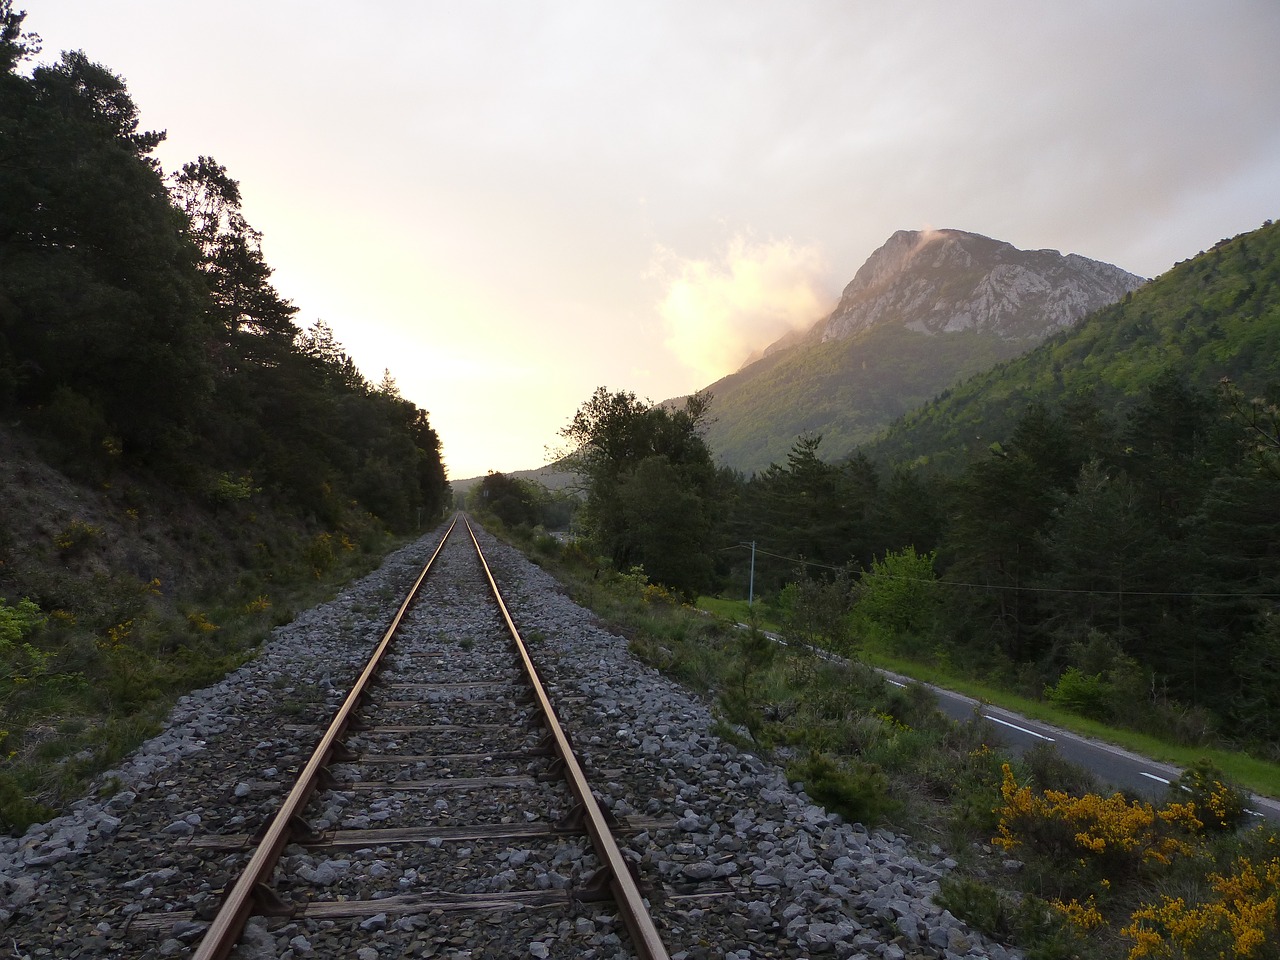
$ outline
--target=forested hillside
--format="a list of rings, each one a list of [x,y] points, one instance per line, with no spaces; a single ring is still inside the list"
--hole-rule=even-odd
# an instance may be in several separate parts
[[[705,389],[715,399],[705,435],[719,463],[750,473],[782,461],[798,435],[813,431],[824,435],[823,458],[846,456],[856,445],[867,443],[892,422],[964,378],[1031,349],[1052,332],[1070,326],[1092,310],[1110,304],[1142,284],[1143,279],[1110,264],[1052,250],[1021,250],[1010,244],[962,230],[896,231],[858,270],[834,310],[803,333],[792,332],[766,349],[763,356]]]
[[[725,541],[753,539],[790,562],[764,557],[756,581],[779,588],[809,561],[807,576],[830,581],[832,569],[854,562],[856,615],[866,634],[914,656],[946,658],[1031,695],[1046,694],[1088,714],[1193,738],[1223,733],[1273,752],[1280,726],[1280,431],[1280,227],[1267,226],[1219,245],[1018,359],[980,376],[895,425],[886,441],[839,465],[815,457],[816,438],[801,439],[786,463],[735,487],[726,514]],[[740,560],[730,575],[745,579]]]
[[[323,322],[299,328],[296,308],[274,288],[258,234],[245,219],[237,181],[215,160],[202,156],[167,175],[153,154],[164,134],[139,130],[138,111],[121,77],[77,51],[27,70],[39,44],[23,28],[23,15],[0,1],[0,458],[0,825],[19,825],[71,784],[126,749],[183,689],[217,676],[316,591],[375,561],[399,534],[414,532],[441,512],[449,495],[438,440],[425,411],[400,396],[389,374],[377,385],[367,382]]]
[[[228,495],[236,486],[268,488],[280,503],[334,521],[353,500],[401,529],[415,522],[419,508],[437,509],[445,487],[437,440],[424,412],[389,390],[367,384],[322,323],[302,333],[295,322],[296,309],[273,288],[257,234],[242,215],[238,185],[216,161],[202,156],[168,178],[151,155],[164,134],[138,130],[137,110],[120,78],[79,52],[67,53],[54,66],[37,65],[29,78],[17,72],[21,41],[6,40],[0,104],[5,146],[0,211],[0,401],[13,419],[50,440],[50,449],[81,477],[97,480],[124,464],[162,472],[198,492]]]
[[[884,324],[837,341],[808,341],[763,359],[712,384],[706,391],[714,398],[707,438],[722,461],[747,472],[762,470],[783,459],[796,437],[806,432],[822,432],[825,457],[839,456],[875,438],[887,424],[921,405],[952,384],[1024,351],[1027,345],[980,330],[946,334],[944,345],[936,335],[910,330],[900,325]]]
[[[1172,372],[1200,390],[1212,389],[1222,377],[1230,377],[1249,397],[1262,394],[1280,378],[1280,229],[1269,221],[1260,230],[1218,244],[1074,326],[1057,334],[1036,350],[977,375],[892,425],[885,438],[867,446],[867,452],[880,459],[901,463],[918,458],[955,463],[969,451],[985,449],[993,440],[1006,435],[1030,402],[1060,403],[1079,393],[1105,409],[1129,409],[1158,378]]]
[[[1280,395],[1277,231],[1271,224],[1213,249],[993,375],[976,378],[892,434],[911,453],[895,464],[862,452],[835,462],[822,456],[826,438],[803,433],[784,459],[749,477],[724,468],[713,475],[699,424],[715,407],[699,394],[684,412],[602,389],[581,405],[566,434],[591,501],[576,522],[587,543],[535,534],[553,502],[531,482],[491,476],[481,484],[503,523],[529,526],[529,551],[569,571],[573,589],[609,611],[629,609],[638,653],[714,696],[725,736],[737,736],[754,751],[795,757],[787,773],[830,808],[867,823],[901,800],[930,810],[915,835],[937,836],[968,860],[939,893],[950,911],[1035,957],[1265,956],[1276,940],[1276,835],[1246,814],[1248,799],[1230,781],[1238,773],[1274,796],[1280,750]],[[828,681],[812,646],[969,686],[975,696],[1047,701],[1026,708],[1163,756],[1176,751],[1184,773],[1169,788],[1163,809],[1106,789],[1047,746],[1004,757],[978,726],[939,723],[923,687],[889,688],[872,672]],[[720,595],[699,601],[702,608],[777,628],[788,643],[775,646],[761,632],[678,619],[676,597],[708,589]],[[910,433],[915,422],[954,431]]]
[[[1224,737],[1275,758],[1280,726],[1280,234],[1271,223],[1197,257],[1020,358],[976,378],[896,424],[886,440],[844,460],[830,461],[820,434],[800,434],[785,460],[749,477],[722,468],[715,479],[682,480],[672,453],[646,447],[647,460],[597,450],[588,488],[626,486],[631,530],[679,533],[686,550],[701,549],[719,592],[744,597],[749,586],[782,617],[807,617],[824,641],[847,651],[863,646],[947,665],[1031,697],[1045,697],[1086,715],[1200,744]],[[645,567],[652,579],[686,594],[706,589],[707,567],[688,560]],[[619,534],[588,515],[583,528],[623,570],[637,558],[616,556]],[[654,415],[644,405],[622,411],[635,427],[607,431],[630,436]]]

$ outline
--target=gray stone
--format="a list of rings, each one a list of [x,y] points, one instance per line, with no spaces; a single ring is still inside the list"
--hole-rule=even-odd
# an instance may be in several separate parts
[[[684,876],[691,880],[700,881],[708,879],[717,875],[718,870],[716,865],[703,861],[685,864],[681,871]]]

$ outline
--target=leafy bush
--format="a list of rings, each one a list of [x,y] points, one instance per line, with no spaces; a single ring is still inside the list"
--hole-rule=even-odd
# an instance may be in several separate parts
[[[1009,894],[978,880],[948,877],[942,881],[937,903],[957,917],[996,940],[1016,943],[1024,949],[1029,960],[1068,960],[1082,955],[1079,950],[1085,933],[1104,922],[1093,904],[1083,906],[1074,901],[1069,904],[1045,901],[1035,896]]]
[[[1129,960],[1213,960],[1227,956],[1257,960],[1275,960],[1280,957],[1280,857],[1260,864],[1241,858],[1236,861],[1230,874],[1210,874],[1211,896],[1198,904],[1189,904],[1182,898],[1163,897],[1159,905],[1147,905],[1134,912],[1131,924],[1121,932],[1135,941]]]
[[[1069,666],[1054,685],[1046,687],[1044,692],[1047,699],[1058,706],[1083,716],[1101,720],[1110,717],[1109,692],[1101,674],[1086,676],[1078,667]]]
[[[101,529],[82,520],[77,519],[70,522],[64,529],[54,536],[54,544],[63,558],[68,559],[81,553],[96,539],[102,534]]]
[[[812,578],[806,575],[784,587],[779,598],[779,605],[783,611],[784,634],[788,640],[804,644],[810,644],[841,653],[849,653],[852,647],[852,635],[849,618],[853,594],[851,571],[847,568],[840,568],[831,579]]]
[[[10,606],[4,598],[0,598],[0,682],[22,683],[46,672],[49,656],[27,642],[26,638],[47,621],[38,605],[27,599],[20,600],[16,605]]]
[[[1059,864],[1069,864],[1075,876],[1062,876],[1069,886],[1075,881],[1090,886],[1097,882],[1132,878],[1145,866],[1167,866],[1175,857],[1188,856],[1194,851],[1187,839],[1202,829],[1193,805],[1173,803],[1158,811],[1151,804],[1127,799],[1118,793],[1106,798],[1092,793],[1077,797],[1054,789],[1039,793],[1018,784],[1008,764],[1003,765],[1002,806],[995,844],[1009,850],[1024,847]]]
[[[1041,743],[1022,753],[1021,761],[1031,779],[1041,790],[1058,790],[1077,796],[1096,792],[1100,789],[1097,778],[1086,768],[1067,761],[1053,746]]]
[[[879,822],[897,806],[889,794],[889,780],[878,767],[855,760],[838,761],[825,754],[813,750],[806,759],[789,765],[786,772],[790,780],[803,782],[806,793],[818,803],[848,820],[868,825]]]
[[[882,560],[874,561],[858,582],[855,609],[858,616],[888,635],[891,645],[899,649],[912,649],[931,638],[936,629],[939,609],[934,566],[935,553],[918,554],[912,545],[897,551],[886,551]]]
[[[243,474],[237,477],[228,472],[223,472],[213,479],[209,486],[207,494],[210,500],[216,504],[226,504],[246,501],[263,491],[255,485],[253,477],[249,474]]]
[[[1247,820],[1245,794],[1227,781],[1224,773],[1207,759],[1203,759],[1184,770],[1178,781],[1170,786],[1171,802],[1184,801],[1194,804],[1197,818],[1202,822],[1204,831],[1217,833],[1234,832]]]

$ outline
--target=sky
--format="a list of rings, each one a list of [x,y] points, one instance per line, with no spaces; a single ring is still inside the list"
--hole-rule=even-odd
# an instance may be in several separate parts
[[[1218,242],[1280,216],[1280,15],[1277,0],[919,0],[908,5],[874,0],[519,0],[368,0],[358,4],[311,0],[15,0],[44,44],[39,63],[77,48],[125,79],[146,128],[168,131],[157,155],[170,173],[201,154],[216,158],[241,185],[246,217],[260,233],[278,291],[298,307],[301,326],[323,319],[372,383],[389,371],[403,396],[429,411],[453,479],[540,466],[564,448],[560,430],[599,385],[658,401],[692,392],[739,368],[753,351],[828,314],[859,267],[896,229],[957,228],[1023,247],[1082,254],[1151,278]]]

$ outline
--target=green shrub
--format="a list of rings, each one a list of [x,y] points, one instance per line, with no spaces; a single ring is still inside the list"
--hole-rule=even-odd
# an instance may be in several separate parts
[[[4,598],[0,598],[0,682],[23,683],[46,672],[49,655],[27,642],[27,638],[47,621],[37,604],[27,599],[20,600],[15,606],[10,606]]]
[[[54,543],[63,559],[68,559],[84,552],[91,543],[101,535],[101,529],[81,520],[77,519],[70,522],[64,529],[54,536]]]
[[[21,784],[5,771],[0,770],[0,833],[13,833],[24,829],[32,823],[49,820],[55,815],[55,811],[50,808],[31,799]]]
[[[1069,914],[1034,896],[1009,894],[980,881],[966,878],[945,878],[941,883],[941,890],[935,899],[938,904],[958,918],[998,941],[1014,944],[1024,949],[1028,960],[1065,960],[1085,955],[1080,952],[1081,937],[1068,919]]]
[[[1169,787],[1169,803],[1194,802],[1197,816],[1206,832],[1227,833],[1235,831],[1247,821],[1246,806],[1246,795],[1227,780],[1226,775],[1209,760],[1202,759],[1185,769],[1178,781]]]
[[[45,622],[45,618],[38,605],[28,599],[21,600],[15,605],[10,605],[5,598],[0,597],[0,650],[23,641],[26,637]]]
[[[878,767],[854,759],[841,762],[815,750],[805,760],[796,762],[787,767],[788,780],[802,782],[806,793],[819,804],[850,821],[868,825],[878,822],[890,813],[896,805],[890,796],[888,780]]]
[[[855,611],[859,618],[880,630],[895,648],[901,650],[914,650],[928,645],[936,630],[939,612],[934,553],[918,554],[912,545],[897,552],[887,551],[882,560],[873,561],[871,568],[863,573],[857,585]]]
[[[232,476],[229,472],[223,472],[213,479],[209,486],[207,494],[211,502],[215,504],[226,504],[246,501],[263,491],[255,485],[253,477],[247,473],[237,477]]]
[[[1045,688],[1045,697],[1056,705],[1085,717],[1102,720],[1110,716],[1109,692],[1101,674],[1087,676],[1078,667],[1069,666],[1055,684]]]

